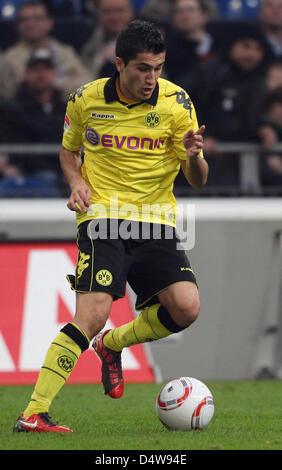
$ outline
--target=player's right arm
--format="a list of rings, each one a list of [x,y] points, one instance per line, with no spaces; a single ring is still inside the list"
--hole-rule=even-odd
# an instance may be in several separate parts
[[[91,191],[90,189],[82,177],[81,172],[81,156],[79,151],[72,151],[62,147],[60,153],[60,162],[63,173],[69,185],[71,192],[67,206],[70,210],[78,212],[78,213],[87,212],[89,205],[90,205]]]
[[[67,105],[64,126],[64,131],[62,143],[62,147],[60,153],[60,162],[63,173],[71,190],[71,194],[67,206],[69,209],[78,213],[87,212],[90,203],[91,191],[89,187],[82,176],[81,167],[81,157],[80,150],[82,146],[82,135],[83,131],[82,114],[82,94],[85,87],[82,87],[73,94],[71,94]]]

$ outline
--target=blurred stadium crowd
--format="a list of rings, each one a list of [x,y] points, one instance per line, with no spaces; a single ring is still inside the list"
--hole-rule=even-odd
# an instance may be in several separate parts
[[[98,78],[110,76],[114,70],[115,42],[118,33],[133,18],[143,18],[157,22],[163,30],[167,41],[167,58],[163,76],[183,87],[193,100],[200,124],[206,124],[205,155],[210,166],[208,186],[196,192],[189,187],[180,173],[176,181],[175,195],[242,196],[282,196],[282,88],[282,0],[37,0],[0,0],[0,197],[65,197],[68,191],[61,174],[56,153],[41,153],[40,144],[60,144],[66,104],[69,93],[83,84]],[[29,152],[27,144],[39,144],[38,152]],[[247,172],[250,184],[242,185]],[[18,153],[20,147],[28,150]]]

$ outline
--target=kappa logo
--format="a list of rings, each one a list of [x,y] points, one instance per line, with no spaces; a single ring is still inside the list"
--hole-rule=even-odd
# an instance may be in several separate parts
[[[91,117],[98,119],[115,119],[115,115],[113,114],[107,114],[92,112]]]
[[[89,265],[86,261],[90,259],[90,255],[86,255],[85,253],[81,252],[80,251],[79,260],[77,264],[77,279],[79,279],[82,275],[84,271]]]
[[[161,118],[159,114],[155,112],[149,112],[145,117],[145,122],[146,126],[151,127],[156,127],[160,124]]]
[[[184,91],[185,90],[180,90],[182,91],[174,92],[175,93],[164,95],[167,97],[176,96],[176,102],[181,105],[183,105],[183,108],[188,110],[190,115],[190,119],[192,119],[193,118],[192,113],[192,102],[190,98]]]
[[[63,355],[64,356],[60,356],[57,361],[60,368],[67,372],[71,372],[74,366],[74,361],[69,356]]]
[[[103,286],[107,286],[111,285],[113,278],[113,277],[110,271],[104,269],[97,272],[96,277],[96,282]]]
[[[71,101],[75,103],[76,99],[76,97],[81,98],[83,94],[83,91],[88,88],[88,87],[92,85],[92,82],[88,83],[90,84],[84,85],[79,88],[73,93],[70,94],[68,101]]]
[[[176,93],[176,100],[178,104],[182,104],[184,108],[185,109],[189,110],[191,120],[192,118],[192,102],[189,96],[186,96],[185,92],[183,91],[181,91]]]
[[[183,271],[191,271],[193,274],[193,270],[191,268],[185,267],[181,267],[180,270]]]

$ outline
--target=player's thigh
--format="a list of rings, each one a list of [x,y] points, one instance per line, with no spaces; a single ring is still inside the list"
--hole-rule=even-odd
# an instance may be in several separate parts
[[[78,233],[77,243],[79,251],[75,275],[69,275],[67,276],[73,290],[79,293],[103,292],[111,295],[114,300],[125,296],[126,276],[124,271],[125,261],[125,252],[122,240],[118,239],[112,239],[106,236],[95,236],[95,232],[91,232],[91,227],[94,220],[89,222],[85,222],[79,226]]]
[[[77,243],[79,251],[75,275],[69,275],[67,276],[72,288],[76,293],[76,309],[75,320],[84,331],[90,331],[92,336],[94,331],[99,330],[103,327],[109,315],[112,301],[125,296],[126,280],[126,276],[124,272],[125,256],[122,240],[100,237],[96,237],[90,231],[92,221],[85,222],[79,226],[78,232]]]
[[[196,278],[189,260],[184,251],[178,249],[178,239],[174,230],[174,236],[171,238],[166,238],[151,240],[139,248],[137,256],[128,273],[127,280],[137,295],[136,308],[139,310],[155,303],[159,303],[159,294],[170,286],[176,283],[186,282],[190,284],[196,285]]]

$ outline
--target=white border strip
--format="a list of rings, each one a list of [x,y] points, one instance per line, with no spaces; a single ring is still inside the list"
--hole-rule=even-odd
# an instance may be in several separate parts
[[[282,198],[232,198],[228,199],[224,198],[188,198],[186,199],[178,199],[178,205],[181,210],[187,205],[191,205],[195,204],[196,214],[196,220],[268,220],[282,220]],[[30,200],[16,199],[11,200],[2,199],[0,202],[0,222],[14,222],[31,221],[38,222],[42,221],[75,222],[75,214],[67,209],[67,200],[63,199],[28,199]]]

